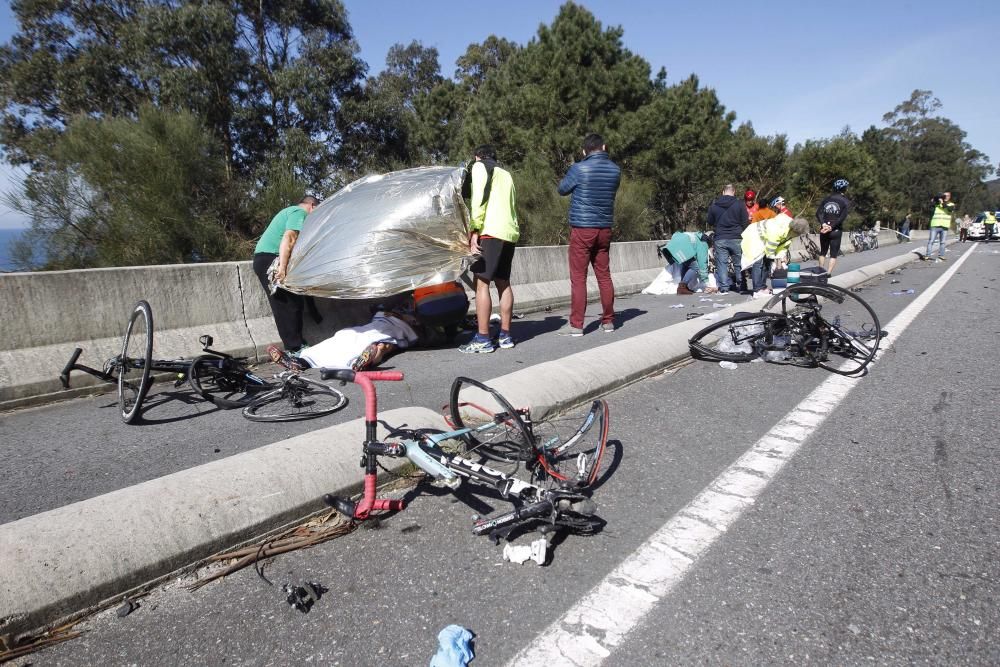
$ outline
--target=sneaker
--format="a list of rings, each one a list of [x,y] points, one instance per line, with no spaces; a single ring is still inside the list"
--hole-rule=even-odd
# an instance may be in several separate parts
[[[612,322],[602,323],[600,329],[605,333],[613,333],[615,330],[615,326]]]
[[[946,257],[942,256],[940,256],[937,258],[941,261],[946,261]]]
[[[558,335],[577,337],[583,336],[583,332],[582,328],[569,326],[562,330],[558,332],[560,334]]]
[[[492,341],[488,338],[479,338],[478,335],[469,342],[459,347],[459,351],[463,353],[492,353],[496,349]]]
[[[500,349],[510,349],[515,347],[515,342],[511,335],[502,331],[501,331],[497,339],[497,343]]]

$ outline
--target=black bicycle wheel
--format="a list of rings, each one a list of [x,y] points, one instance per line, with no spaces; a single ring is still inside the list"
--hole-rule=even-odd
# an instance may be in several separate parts
[[[121,354],[118,361],[118,397],[121,417],[124,423],[132,423],[140,413],[142,403],[149,389],[153,344],[153,322],[150,304],[141,299],[135,306],[129,318],[123,337]]]
[[[274,388],[273,384],[264,380],[250,371],[241,360],[213,355],[202,355],[192,361],[188,375],[188,381],[193,390],[204,399],[223,409],[243,408],[260,395]]]
[[[833,285],[799,286],[790,287],[773,300],[780,298],[783,313],[790,314],[804,308],[815,309],[817,314],[816,325],[825,340],[825,351],[816,361],[820,367],[839,374],[851,376],[862,373],[875,357],[883,334],[878,317],[870,305],[855,293]]]
[[[541,470],[560,485],[568,483],[574,486],[588,487],[602,481],[611,459],[606,453],[610,422],[608,404],[602,399],[596,399],[583,409],[575,410],[531,424],[532,434],[535,440]]]
[[[689,341],[689,346],[692,356],[699,359],[738,362],[748,362],[760,356],[761,346],[767,343],[775,335],[781,335],[786,319],[781,315],[763,312],[757,313],[740,313],[732,317],[718,321],[696,333]]]
[[[534,441],[520,413],[497,391],[475,380],[464,377],[457,377],[451,387],[449,406],[450,421],[455,429],[474,428],[479,430],[461,435],[466,445],[466,451],[494,461],[512,463],[531,460],[534,456]],[[471,397],[459,397],[465,389],[470,390]]]
[[[347,403],[347,399],[343,393],[323,383],[292,374],[281,376],[281,383],[278,387],[258,396],[243,408],[243,416],[253,421],[270,422],[278,422],[310,419],[328,415],[344,407]]]

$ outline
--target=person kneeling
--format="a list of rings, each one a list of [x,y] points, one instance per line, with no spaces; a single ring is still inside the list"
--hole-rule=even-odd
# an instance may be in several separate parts
[[[677,288],[677,294],[692,294],[699,290],[702,284],[707,284],[709,272],[708,262],[709,250],[713,244],[713,238],[711,234],[699,232],[675,232],[667,244],[661,247],[660,252],[669,264],[679,266],[681,279]],[[713,288],[706,288],[706,292],[715,292]]]

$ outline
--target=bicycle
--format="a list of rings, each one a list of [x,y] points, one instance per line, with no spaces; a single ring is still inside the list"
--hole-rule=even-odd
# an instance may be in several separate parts
[[[145,300],[140,300],[134,307],[126,323],[120,354],[105,361],[102,371],[77,362],[84,349],[76,348],[60,374],[60,380],[64,389],[69,389],[72,371],[81,371],[117,386],[119,408],[122,421],[131,425],[139,415],[152,381],[151,372],[172,373],[175,377],[175,388],[187,382],[195,393],[222,409],[242,408],[244,417],[254,421],[286,421],[324,416],[342,408],[348,402],[343,393],[322,383],[285,371],[274,376],[273,381],[265,379],[254,373],[244,357],[237,357],[212,349],[213,337],[205,334],[199,338],[204,353],[194,358],[156,359],[152,358],[154,329],[151,307]]]
[[[357,383],[364,392],[366,433],[361,463],[364,468],[364,492],[359,502],[329,494],[323,500],[351,520],[364,521],[375,512],[404,510],[405,500],[376,497],[378,457],[404,457],[445,486],[455,491],[465,478],[490,487],[515,506],[511,511],[491,518],[476,518],[471,532],[476,535],[488,535],[497,543],[517,528],[540,522],[548,531],[563,529],[582,534],[596,532],[605,523],[596,516],[597,507],[591,498],[592,490],[608,473],[606,452],[609,423],[608,404],[600,399],[592,401],[579,424],[569,435],[553,420],[533,422],[527,409],[514,409],[499,392],[471,378],[459,377],[452,384],[448,409],[453,430],[443,432],[429,429],[391,431],[389,442],[377,440],[377,401],[375,381],[402,381],[401,371],[355,371],[322,369],[322,378]],[[525,468],[529,474],[528,480],[492,468],[468,456],[475,455]],[[461,401],[459,396],[466,387],[495,402],[497,411]],[[459,451],[448,451],[441,445],[446,441],[459,441]]]
[[[749,362],[759,358],[769,362],[808,367],[820,367],[838,374],[851,376],[863,373],[875,356],[881,340],[887,334],[881,328],[878,318],[870,306],[854,293],[832,285],[795,285],[775,294],[759,313],[740,313],[704,328],[688,340],[692,357],[716,361]],[[781,312],[768,312],[779,306]]]

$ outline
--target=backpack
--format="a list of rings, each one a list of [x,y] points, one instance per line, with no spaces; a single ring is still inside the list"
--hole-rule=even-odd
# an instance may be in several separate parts
[[[415,312],[419,321],[426,326],[435,327],[446,327],[463,323],[467,315],[470,302],[464,289],[458,280],[425,287],[417,288],[413,293]]]

